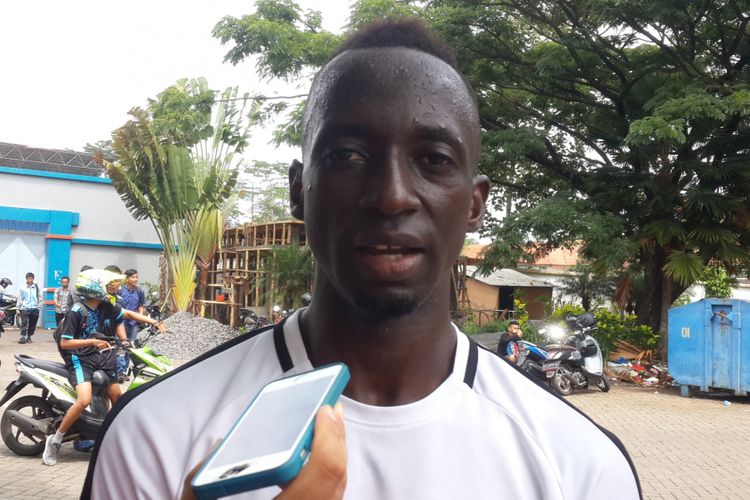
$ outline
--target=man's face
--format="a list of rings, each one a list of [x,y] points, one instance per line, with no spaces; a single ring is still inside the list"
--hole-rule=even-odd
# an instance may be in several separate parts
[[[135,287],[137,285],[138,281],[138,274],[136,273],[126,278],[126,284],[131,287]]]
[[[69,284],[69,280],[67,279],[63,279],[62,278],[61,283],[62,288],[67,288]]]
[[[27,276],[26,278],[26,282],[29,286],[33,284],[34,280],[34,277],[32,276]]]
[[[116,280],[111,282],[107,285],[107,293],[112,294],[116,294],[116,293],[119,289],[121,285],[121,281],[120,280]]]
[[[513,324],[508,326],[508,331],[512,336],[517,337],[521,337],[522,335],[521,329],[519,325]]]
[[[479,126],[470,94],[455,71],[437,58],[411,49],[392,48],[348,51],[336,58],[319,77],[319,92],[313,92],[307,106],[312,106],[304,141],[304,171],[301,181],[292,179],[293,214],[305,219],[307,236],[318,266],[341,297],[366,314],[395,318],[409,313],[425,301],[438,300],[435,294],[448,285],[447,274],[460,251],[467,231],[478,230],[489,185],[485,177],[474,178],[479,149]]]

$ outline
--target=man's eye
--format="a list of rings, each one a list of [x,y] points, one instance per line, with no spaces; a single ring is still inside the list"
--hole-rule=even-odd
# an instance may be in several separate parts
[[[354,150],[348,149],[341,149],[330,152],[326,157],[327,160],[335,162],[341,161],[352,162],[362,162],[366,160],[364,156],[358,152]]]
[[[450,156],[438,153],[430,153],[432,154],[427,154],[417,159],[417,163],[421,165],[434,168],[445,167],[455,164],[453,160]]]

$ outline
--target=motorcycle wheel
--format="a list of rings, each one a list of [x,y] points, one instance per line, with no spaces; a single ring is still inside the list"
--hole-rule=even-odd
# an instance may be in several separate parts
[[[610,390],[610,386],[605,376],[602,376],[598,382],[597,383],[597,387],[601,390],[606,393]]]
[[[0,434],[7,447],[16,454],[24,456],[33,456],[38,455],[43,452],[45,445],[45,438],[41,438],[35,435],[26,434],[18,427],[12,424],[9,417],[7,419],[7,410],[11,410],[20,411],[36,420],[40,420],[54,417],[53,412],[49,403],[44,399],[38,396],[29,395],[21,397],[11,402],[6,408],[0,420]]]
[[[552,388],[556,391],[563,396],[567,396],[571,394],[573,390],[573,385],[571,379],[567,375],[563,374],[558,371],[554,376],[551,381]]]

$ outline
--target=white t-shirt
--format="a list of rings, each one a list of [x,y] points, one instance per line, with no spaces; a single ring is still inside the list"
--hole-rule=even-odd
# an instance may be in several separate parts
[[[456,329],[457,345],[453,373],[429,396],[408,405],[389,407],[368,406],[343,396],[348,460],[346,499],[465,499],[498,498],[518,499],[623,500],[640,498],[637,476],[620,442],[594,425],[584,414],[536,384],[494,354],[478,347]],[[145,390],[126,393],[105,423],[106,432],[92,458],[82,497],[98,499],[179,499],[186,474],[206,457],[214,441],[224,436],[260,388],[271,379],[312,369],[300,334],[297,311],[282,327],[233,340],[163,377]],[[241,499],[271,498],[281,490],[274,487],[234,496]]]

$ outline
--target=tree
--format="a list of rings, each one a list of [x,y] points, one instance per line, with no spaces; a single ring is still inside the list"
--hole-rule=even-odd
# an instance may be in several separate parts
[[[109,159],[115,159],[115,154],[112,148],[112,140],[101,140],[94,143],[88,143],[83,147],[83,151],[93,155],[97,155]]]
[[[212,103],[214,92],[209,90],[204,79],[183,81],[159,95],[165,98],[150,102],[149,111],[135,107],[128,113],[135,118],[113,133],[113,148],[117,158],[116,162],[103,161],[118,192],[133,216],[139,220],[150,219],[165,251],[170,277],[172,300],[178,310],[186,310],[196,290],[196,265],[200,273],[197,289],[205,288],[208,267],[220,241],[229,201],[238,176],[235,154],[242,151],[247,143],[247,130],[243,123],[244,105],[237,105],[237,89],[227,89],[216,106],[213,124],[211,111],[206,112],[205,98],[210,94]]]
[[[382,13],[406,11],[420,15],[456,49],[460,66],[477,92],[484,135],[480,169],[494,181],[494,199],[503,204],[510,194],[515,212],[502,221],[489,219],[486,232],[495,242],[485,256],[487,268],[511,265],[529,256],[530,247],[537,253],[578,245],[598,271],[628,267],[627,277],[642,273],[644,296],[636,297],[638,320],[665,334],[668,307],[678,295],[699,278],[706,263],[713,260],[733,268],[750,261],[750,173],[746,159],[750,146],[749,36],[750,4],[747,0],[578,0],[507,0],[495,2],[440,0],[425,2],[362,0],[353,4],[349,30]],[[268,0],[259,3],[256,13],[241,19],[225,18],[214,31],[224,43],[235,42],[226,57],[235,64],[253,54],[261,71],[267,77],[291,78],[321,63],[332,38],[306,24],[306,18],[292,2]],[[621,294],[632,289],[626,281],[619,284]]]
[[[732,287],[737,284],[737,280],[733,277],[729,275],[724,267],[717,265],[709,265],[704,270],[701,281],[705,284],[705,296],[708,298],[731,298],[733,294]]]
[[[571,270],[573,274],[563,277],[560,291],[567,295],[579,298],[584,311],[589,311],[594,307],[603,303],[608,300],[612,300],[615,289],[615,281],[613,276],[597,274],[592,268],[590,264],[583,262],[578,262]]]
[[[261,223],[293,219],[289,210],[288,164],[279,162],[271,163],[260,161],[254,161],[244,169],[244,173],[250,178],[241,182],[240,189],[243,194],[242,198],[249,202],[249,218],[252,223]]]
[[[311,291],[315,270],[314,262],[309,247],[297,245],[288,245],[274,249],[268,263],[265,276],[265,288],[267,292],[267,300],[272,303],[280,305],[282,309],[297,308],[301,307],[301,299],[303,294]]]

